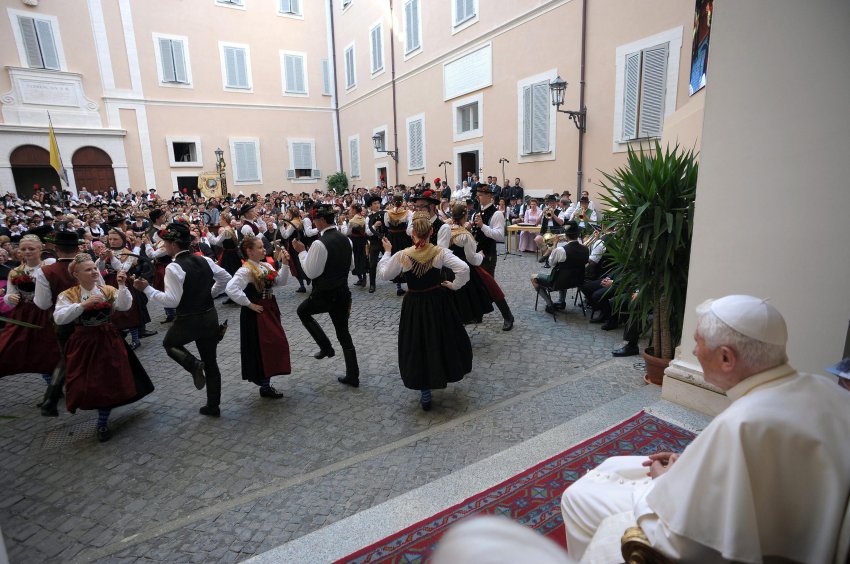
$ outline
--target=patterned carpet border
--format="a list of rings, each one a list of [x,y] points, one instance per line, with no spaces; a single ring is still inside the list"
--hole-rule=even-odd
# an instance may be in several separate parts
[[[337,561],[337,563],[363,564],[368,563],[418,563],[427,561],[440,538],[451,525],[468,516],[488,514],[506,516],[535,530],[561,545],[565,545],[563,523],[560,512],[560,498],[563,491],[585,473],[611,456],[628,455],[646,455],[660,451],[680,452],[696,436],[691,432],[642,411],[601,433],[566,450],[490,488]]]

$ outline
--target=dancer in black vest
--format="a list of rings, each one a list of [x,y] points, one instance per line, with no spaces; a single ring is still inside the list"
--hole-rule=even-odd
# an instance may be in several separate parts
[[[195,386],[200,390],[207,385],[207,404],[199,409],[201,414],[216,417],[220,416],[221,375],[217,364],[216,351],[221,334],[213,298],[223,292],[231,276],[207,257],[197,256],[190,252],[191,235],[187,225],[183,222],[170,224],[158,234],[166,251],[173,259],[166,269],[164,281],[164,291],[159,291],[148,285],[145,279],[136,279],[134,287],[145,292],[149,299],[167,307],[176,307],[176,320],[163,339],[163,345],[168,355],[192,374]],[[199,360],[184,347],[192,341],[196,343],[201,359]]]
[[[414,196],[414,212],[426,212],[429,214],[432,231],[429,241],[432,245],[437,245],[437,236],[444,223],[439,217],[437,213],[437,206],[441,203],[440,194],[429,189],[425,189]],[[412,221],[410,221],[406,229],[407,235],[412,238],[413,232]]]
[[[351,308],[351,295],[347,282],[352,263],[352,246],[350,240],[338,231],[334,223],[334,208],[328,204],[315,204],[310,211],[311,218],[321,233],[320,237],[312,244],[307,252],[303,243],[295,240],[292,245],[297,252],[305,272],[313,281],[312,291],[309,297],[300,304],[297,313],[303,324],[321,349],[313,356],[318,359],[334,356],[335,352],[328,338],[312,315],[319,313],[328,313],[334,326],[337,337],[344,354],[346,370],[346,377],[337,377],[340,382],[355,387],[359,387],[359,369],[354,345],[349,331],[348,324]]]
[[[381,197],[376,195],[371,197],[368,201],[367,206],[369,213],[366,224],[366,233],[368,240],[369,276],[369,293],[374,293],[376,289],[376,271],[378,262],[378,258],[382,250],[382,240],[387,232],[384,214],[380,207]]]
[[[480,212],[476,213],[470,229],[474,232],[478,251],[484,253],[484,258],[480,266],[490,275],[491,279],[484,278],[494,304],[498,307],[503,317],[503,331],[508,331],[512,329],[514,321],[512,313],[499,286],[495,281],[495,269],[498,257],[496,243],[504,241],[505,223],[504,214],[493,205],[493,186],[485,184],[479,187],[477,192],[481,207]]]

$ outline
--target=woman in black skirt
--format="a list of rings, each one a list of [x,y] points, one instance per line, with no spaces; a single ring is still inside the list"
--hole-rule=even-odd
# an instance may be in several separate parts
[[[289,343],[281,323],[280,309],[273,294],[273,286],[284,285],[289,277],[287,267],[283,266],[289,258],[288,253],[282,248],[275,249],[275,259],[280,267],[278,271],[266,261],[265,249],[261,238],[249,236],[243,239],[240,250],[247,259],[244,265],[238,269],[226,287],[226,292],[232,301],[242,306],[240,316],[240,344],[242,379],[252,382],[260,387],[259,392],[261,397],[278,399],[284,396],[269,384],[271,376],[291,374]]]
[[[472,354],[471,343],[452,301],[451,291],[461,288],[469,279],[469,266],[445,248],[432,245],[430,241],[432,229],[429,213],[419,211],[413,215],[412,230],[414,245],[392,255],[392,244],[384,237],[383,244],[385,252],[378,266],[378,276],[387,281],[401,275],[409,287],[403,299],[398,334],[398,348],[399,368],[404,386],[421,392],[420,403],[423,410],[429,411],[432,404],[431,389],[444,389],[448,383],[460,381],[472,368]],[[454,272],[454,281],[444,281],[442,274],[443,266]]]
[[[366,276],[368,269],[368,257],[366,251],[367,240],[365,231],[366,227],[366,219],[363,215],[363,207],[359,204],[353,204],[349,209],[349,221],[343,226],[342,233],[348,236],[352,244],[353,260],[353,265],[352,274],[358,277],[358,281],[353,285],[358,286],[365,287],[366,283]]]

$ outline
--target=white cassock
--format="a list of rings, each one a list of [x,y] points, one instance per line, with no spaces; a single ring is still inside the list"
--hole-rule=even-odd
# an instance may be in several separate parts
[[[760,562],[770,557],[817,563],[845,562],[850,546],[850,519],[847,512],[850,495],[850,451],[846,443],[850,426],[850,395],[824,376],[801,374],[786,364],[749,377],[726,392],[733,403],[712,421],[688,447],[666,473],[650,483],[643,480],[647,469],[641,466],[646,457],[614,457],[586,475],[565,491],[562,501],[570,557],[597,562],[586,549],[596,529],[607,516],[631,511],[653,546],[675,560],[695,562],[729,561]]]

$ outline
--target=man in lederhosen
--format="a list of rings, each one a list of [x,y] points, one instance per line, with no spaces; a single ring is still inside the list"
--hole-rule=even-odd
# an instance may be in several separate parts
[[[163,346],[170,357],[191,373],[197,390],[207,386],[207,403],[198,410],[203,415],[216,417],[220,415],[221,376],[216,357],[217,347],[222,333],[213,299],[223,292],[231,276],[207,257],[194,255],[189,249],[191,242],[191,235],[188,225],[182,222],[168,224],[159,234],[166,252],[174,260],[165,268],[164,291],[155,290],[145,279],[137,279],[134,283],[135,288],[144,292],[150,300],[176,309],[176,318],[163,340]],[[195,341],[200,355],[200,360],[186,349],[185,344]]]
[[[310,247],[308,252],[301,241],[293,241],[292,246],[299,254],[299,258],[307,276],[313,280],[311,295],[298,306],[297,313],[303,324],[321,349],[313,356],[318,359],[335,356],[335,352],[328,338],[312,315],[320,313],[328,313],[332,322],[345,359],[346,376],[337,378],[339,382],[355,387],[359,387],[359,370],[355,349],[349,330],[348,324],[351,308],[351,295],[348,285],[348,277],[352,262],[352,246],[350,240],[337,230],[334,219],[333,205],[316,203],[310,210],[310,216],[320,233],[319,237]]]

